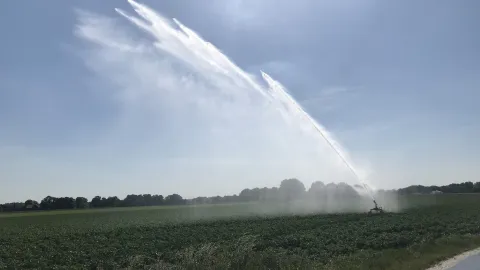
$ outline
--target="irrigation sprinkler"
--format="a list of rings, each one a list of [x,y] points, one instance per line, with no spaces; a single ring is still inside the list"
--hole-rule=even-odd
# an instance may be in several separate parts
[[[376,214],[383,214],[385,212],[382,207],[378,207],[376,200],[374,198],[373,202],[375,206],[374,208],[370,209],[368,213],[369,215]]]

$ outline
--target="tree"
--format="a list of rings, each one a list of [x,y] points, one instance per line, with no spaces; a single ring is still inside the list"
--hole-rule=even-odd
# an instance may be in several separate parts
[[[472,182],[466,182],[461,184],[463,184],[463,192],[466,193],[472,193],[474,190],[474,183]]]
[[[138,195],[130,194],[132,195],[127,195],[125,199],[123,201],[122,206],[127,206],[125,207],[132,206],[145,206],[146,204],[143,195]]]
[[[27,209],[38,209],[40,207],[38,202],[34,200],[33,200],[30,199],[25,201],[24,206]]]
[[[88,208],[88,199],[83,197],[77,197],[75,200],[76,208],[79,209]]]
[[[74,199],[71,197],[62,197],[60,198],[54,198],[54,209],[74,209],[76,205],[75,203],[75,199]]]
[[[214,196],[216,197],[212,197],[212,202],[213,204],[217,204],[222,203],[222,200],[223,198],[219,196]]]
[[[325,188],[325,184],[324,183],[320,181],[317,181],[312,183],[310,189],[307,191],[310,193],[316,194],[317,193],[324,192]]]
[[[303,183],[297,179],[293,178],[291,179],[286,179],[281,182],[279,190],[280,195],[283,200],[289,201],[301,198],[305,193],[305,187]]]
[[[351,186],[343,182],[340,182],[337,186],[337,196],[345,198],[354,198],[359,196],[358,192]]]
[[[250,189],[246,188],[247,189],[243,189],[239,194],[239,196],[240,200],[245,202],[250,201],[252,196],[251,193],[252,193]]]
[[[168,195],[165,199],[165,204],[170,205],[178,205],[185,204],[185,200],[183,200],[182,196],[181,196],[178,194],[171,194],[173,195]]]
[[[275,187],[272,187],[266,191],[266,200],[272,201],[273,200],[278,200],[279,198],[279,188]]]
[[[203,204],[207,203],[207,197],[198,197],[191,200],[192,205],[193,204]]]
[[[151,194],[143,194],[143,198],[146,206],[150,206],[153,205],[153,198]]]
[[[160,205],[164,204],[164,197],[161,195],[153,195],[152,198],[152,205]]]
[[[258,188],[250,189],[247,188],[247,189],[242,190],[239,195],[241,201],[246,201],[244,202],[253,201],[259,201],[262,196],[263,190]]]
[[[102,207],[115,207],[119,206],[121,201],[120,200],[117,196],[112,196],[114,197],[109,197],[105,199],[106,198],[102,198]]]
[[[40,206],[44,209],[55,209],[55,200],[57,199],[51,196],[48,196],[41,200]]]
[[[473,192],[478,193],[480,192],[480,182],[476,182],[474,185],[473,190]]]
[[[100,196],[96,196],[93,198],[92,199],[90,203],[90,206],[94,208],[99,207],[101,207],[102,201],[101,203],[102,198]]]
[[[322,202],[326,200],[326,193],[327,193],[325,184],[324,183],[320,181],[315,181],[317,182],[313,182],[307,193],[308,193],[308,197],[312,200],[318,202],[318,203]]]

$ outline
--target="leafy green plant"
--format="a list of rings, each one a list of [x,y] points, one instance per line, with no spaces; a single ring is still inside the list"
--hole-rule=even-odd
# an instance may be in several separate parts
[[[0,268],[15,269],[129,269],[240,269],[244,268],[267,269],[303,269],[325,267],[335,268],[333,263],[341,265],[342,260],[360,265],[355,258],[362,258],[371,267],[376,262],[365,259],[382,254],[395,258],[403,254],[410,254],[408,258],[415,260],[428,249],[418,247],[451,237],[474,236],[480,234],[480,195],[446,195],[435,198],[435,203],[425,203],[432,196],[419,196],[404,198],[406,204],[422,206],[408,208],[403,212],[372,216],[361,214],[349,214],[266,216],[251,215],[252,204],[222,205],[207,207],[142,207],[126,211],[113,210],[58,212],[30,215],[0,214]],[[454,248],[437,256],[444,256],[456,250],[462,250],[471,238],[465,238]],[[408,263],[406,259],[398,259],[399,263]],[[428,259],[435,261],[437,257],[431,255]],[[380,263],[387,265],[390,261],[386,260]]]

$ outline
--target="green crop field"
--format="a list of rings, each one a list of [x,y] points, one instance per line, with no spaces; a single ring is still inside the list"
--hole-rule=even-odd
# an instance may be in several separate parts
[[[422,269],[440,260],[470,248],[480,246],[480,196],[471,194],[456,195],[427,195],[403,197],[399,198],[403,211],[372,216],[364,214],[338,214],[265,216],[269,207],[261,204],[242,204],[199,206],[118,208],[112,209],[58,211],[27,213],[0,214],[0,268],[11,269],[178,269],[403,269]]]

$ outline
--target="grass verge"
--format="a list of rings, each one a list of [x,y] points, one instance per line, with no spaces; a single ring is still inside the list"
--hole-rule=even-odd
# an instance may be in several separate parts
[[[326,269],[388,269],[392,270],[415,269],[425,269],[447,259],[464,252],[475,248],[480,247],[480,235],[464,235],[462,236],[452,236],[440,238],[430,242],[415,244],[409,247],[401,249],[390,249],[379,251],[361,251],[346,257],[338,257],[325,266]]]

